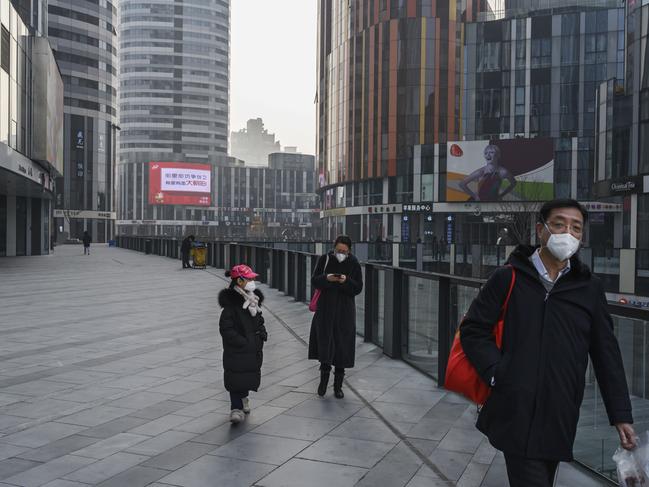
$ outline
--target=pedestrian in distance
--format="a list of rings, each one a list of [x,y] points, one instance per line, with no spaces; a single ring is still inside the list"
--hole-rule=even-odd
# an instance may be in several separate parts
[[[194,242],[195,238],[193,235],[189,235],[182,241],[181,246],[182,267],[183,269],[187,268],[191,268],[190,261],[189,263],[190,258],[190,254],[193,242]]]
[[[636,443],[629,394],[621,356],[602,283],[576,256],[588,217],[587,211],[575,200],[561,199],[545,203],[541,208],[536,229],[540,248],[520,244],[507,260],[509,265],[495,271],[472,304],[460,328],[461,343],[467,357],[483,380],[491,386],[491,393],[478,415],[477,428],[489,438],[490,443],[504,454],[511,487],[552,487],[559,462],[573,460],[573,447],[585,385],[585,375],[590,355],[611,426],[616,426],[622,448],[633,449]],[[495,345],[493,329],[500,316],[512,279],[514,283],[504,319],[502,350]]]
[[[256,289],[255,278],[258,276],[248,265],[235,265],[230,271],[226,271],[225,275],[231,279],[230,285],[219,293],[218,302],[223,309],[220,318],[219,327],[223,342],[223,354],[224,384],[226,389],[230,394],[231,406],[230,421],[235,424],[242,422],[250,411],[249,391],[258,391],[261,380],[261,370],[263,359],[263,344],[268,338],[261,309],[264,297],[260,290]]]
[[[330,377],[331,368],[335,366],[334,377],[334,394],[336,398],[343,398],[342,384],[344,379],[345,369],[354,367],[356,330],[355,309],[355,297],[363,290],[363,281],[361,268],[359,262],[351,252],[352,242],[349,237],[340,235],[335,241],[334,249],[319,258],[311,280],[313,288],[321,291],[311,326],[308,359],[320,360],[320,381],[317,392],[321,396],[325,395]]]
[[[83,244],[84,248],[84,255],[90,255],[90,245],[92,241],[91,237],[88,232],[89,231],[84,231],[84,233],[82,239]]]

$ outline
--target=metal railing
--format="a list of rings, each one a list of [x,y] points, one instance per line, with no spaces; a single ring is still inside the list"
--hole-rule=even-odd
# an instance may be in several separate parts
[[[356,331],[365,341],[375,343],[390,357],[403,360],[434,379],[442,386],[451,345],[458,325],[485,280],[481,278],[466,277],[390,266],[375,262],[361,261],[364,280],[364,290],[356,299]],[[311,243],[307,244],[308,251],[290,249],[290,244],[265,244],[208,242],[208,265],[218,268],[228,268],[236,264],[245,263],[253,267],[260,276],[259,280],[302,302],[308,302],[312,294],[310,279],[319,255],[310,250]],[[609,304],[624,361],[635,413],[637,432],[649,429],[649,310],[614,304]],[[619,441],[615,432],[609,425],[593,371],[589,366],[586,379],[586,388],[575,448],[576,460],[612,481],[615,476],[615,469],[611,457]],[[118,246],[125,248],[179,259],[179,239],[148,239],[136,237],[118,237]],[[494,268],[505,261],[498,250],[498,256],[489,256]]]

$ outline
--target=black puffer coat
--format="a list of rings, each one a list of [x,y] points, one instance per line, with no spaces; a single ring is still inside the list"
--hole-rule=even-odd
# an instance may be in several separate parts
[[[219,327],[224,349],[223,353],[224,383],[226,390],[236,392],[257,391],[260,385],[261,373],[261,368],[263,360],[263,343],[267,338],[267,334],[264,324],[264,319],[260,310],[254,318],[247,309],[243,309],[244,298],[235,289],[227,288],[220,292],[218,298],[219,305],[223,308],[220,318]],[[259,290],[255,290],[260,306],[264,298]]]
[[[321,362],[343,368],[350,368],[354,366],[355,358],[356,317],[354,297],[363,290],[363,280],[361,267],[357,259],[352,254],[340,264],[333,254],[329,253],[329,261],[325,271],[326,255],[320,256],[312,277],[312,287],[322,290],[312,322],[310,334],[308,359],[317,359]],[[327,281],[326,274],[346,274],[347,280],[343,284]]]
[[[516,280],[505,318],[502,352],[496,347],[492,332],[509,288],[512,270],[506,267],[496,271],[484,286],[470,308],[460,328],[462,346],[469,359],[486,382],[495,376],[495,388],[480,413],[477,424],[478,429],[487,435],[492,445],[501,451],[537,459],[569,461],[573,458],[573,446],[585,384],[585,375],[590,355],[611,424],[632,422],[631,405],[621,355],[601,282],[575,256],[571,261],[571,270],[557,281],[548,294],[534,266],[529,259],[535,249],[528,246],[518,246],[508,261],[516,269]]]

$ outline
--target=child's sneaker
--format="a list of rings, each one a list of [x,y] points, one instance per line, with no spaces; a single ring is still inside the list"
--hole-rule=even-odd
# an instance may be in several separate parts
[[[246,398],[242,398],[243,406],[243,411],[245,414],[249,414],[251,410],[250,405],[250,401],[248,397],[244,397]]]
[[[231,411],[230,416],[230,420],[233,424],[237,424],[241,422],[245,419],[245,415],[243,411],[238,409],[235,409]]]

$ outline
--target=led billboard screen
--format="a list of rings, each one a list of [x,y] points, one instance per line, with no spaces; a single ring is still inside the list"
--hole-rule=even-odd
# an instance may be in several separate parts
[[[170,205],[211,206],[211,166],[204,164],[173,162],[149,162],[149,204]]]
[[[552,199],[554,194],[554,153],[552,140],[544,138],[510,139],[487,141],[467,141],[449,142],[447,152],[447,181],[446,196],[448,201],[542,201]]]

